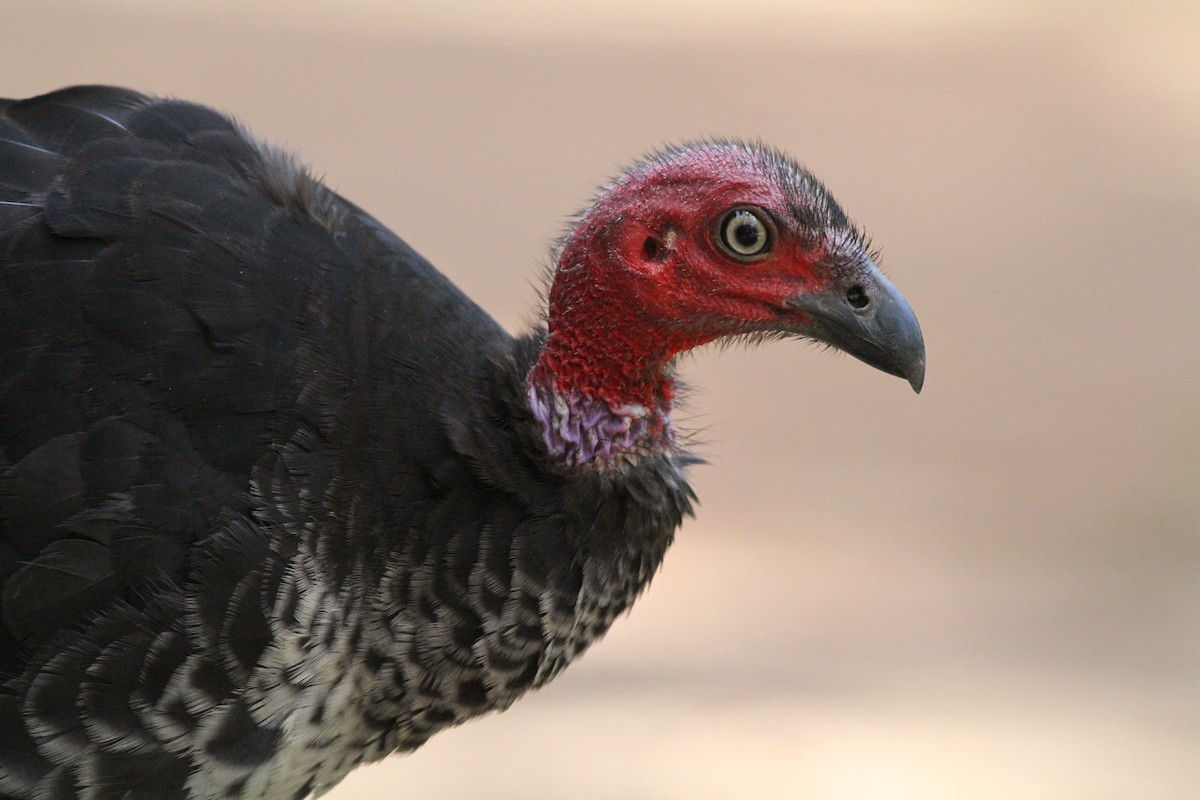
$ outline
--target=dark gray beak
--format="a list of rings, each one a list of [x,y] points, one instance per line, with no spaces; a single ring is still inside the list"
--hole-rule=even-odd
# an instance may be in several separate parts
[[[850,268],[836,282],[836,287],[825,293],[800,295],[787,303],[791,307],[812,317],[811,325],[805,327],[805,334],[848,353],[883,371],[906,379],[917,393],[921,392],[925,370],[925,352],[923,338],[918,321],[904,297],[868,258]]]

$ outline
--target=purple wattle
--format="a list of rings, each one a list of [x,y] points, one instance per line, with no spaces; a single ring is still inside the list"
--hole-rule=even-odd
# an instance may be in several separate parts
[[[548,386],[530,385],[528,395],[531,411],[542,427],[543,441],[551,458],[564,466],[575,468],[587,466],[602,470],[617,469],[634,463],[642,457],[660,454],[670,449],[674,442],[674,431],[669,418],[669,409],[651,408],[638,404],[627,404],[614,408],[605,401],[574,391],[561,395]]]

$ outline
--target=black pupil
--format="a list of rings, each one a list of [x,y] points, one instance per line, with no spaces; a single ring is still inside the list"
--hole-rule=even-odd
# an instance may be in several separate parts
[[[762,239],[762,230],[757,220],[747,211],[739,212],[733,225],[733,238],[739,246],[748,249],[758,246]]]
[[[760,235],[760,231],[758,226],[755,221],[743,220],[736,225],[734,232],[734,236],[739,245],[748,249],[754,247],[759,243]]]

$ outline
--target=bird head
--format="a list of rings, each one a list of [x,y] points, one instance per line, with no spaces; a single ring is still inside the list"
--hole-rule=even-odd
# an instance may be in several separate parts
[[[716,141],[671,148],[634,165],[604,190],[563,239],[549,294],[548,341],[534,374],[551,381],[559,389],[570,388],[610,402],[661,403],[670,381],[661,376],[676,354],[713,341],[737,337],[795,336],[815,340],[840,349],[883,371],[907,379],[917,392],[922,386],[925,364],[922,333],[909,304],[877,267],[864,238],[822,184],[807,171],[777,151],[738,142]]]

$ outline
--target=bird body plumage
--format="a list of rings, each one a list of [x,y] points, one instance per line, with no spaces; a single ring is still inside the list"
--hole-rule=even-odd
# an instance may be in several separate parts
[[[553,306],[549,326],[514,338],[386,227],[309,176],[290,156],[259,143],[228,118],[202,106],[105,87],[79,87],[0,105],[0,800],[60,798],[300,798],[329,789],[357,764],[415,748],[442,728],[508,705],[552,677],[606,630],[646,586],[694,499],[683,472],[691,460],[670,432],[670,383],[660,370],[640,379],[656,387],[647,404],[616,406],[570,395],[571,376],[545,367],[544,353],[578,358],[552,342],[570,338]]]
[[[358,763],[417,746],[439,729],[508,704],[555,674],[620,614],[654,572],[691,499],[677,459],[665,454],[651,469],[656,478],[549,473],[534,460],[537,441],[522,379],[538,353],[538,334],[515,340],[398,238],[222,116],[201,107],[104,88],[81,88],[2,106],[0,124],[0,336],[4,337],[0,383],[0,567],[4,623],[0,631],[0,797],[299,797],[329,788]]]

